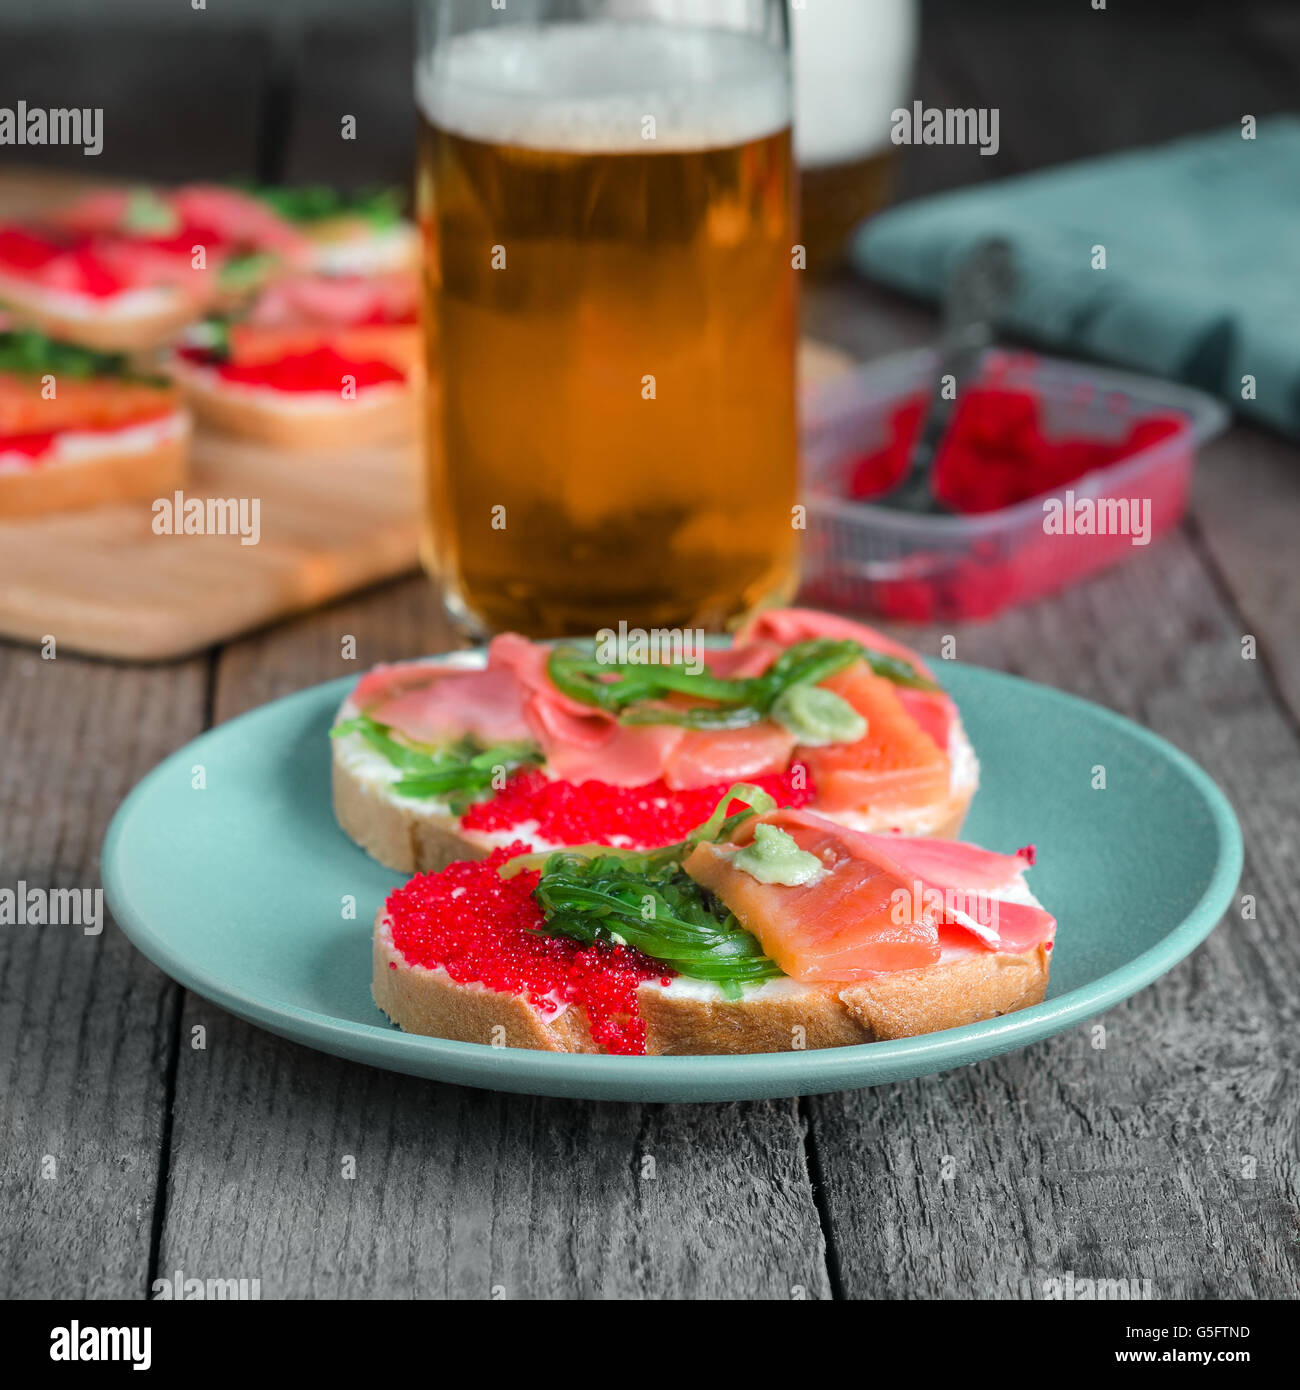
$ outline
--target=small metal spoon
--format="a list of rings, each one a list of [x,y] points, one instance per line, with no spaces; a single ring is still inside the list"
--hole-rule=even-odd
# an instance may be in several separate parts
[[[989,238],[977,244],[955,269],[944,303],[942,332],[938,347],[939,365],[926,413],[908,462],[907,471],[897,487],[884,496],[872,499],[872,504],[892,509],[935,514],[949,511],[932,493],[931,478],[934,461],[964,388],[976,378],[981,355],[994,340],[995,325],[1016,291],[1016,276],[1012,246],[1003,238]],[[943,382],[949,376],[957,385],[950,399],[943,395]]]

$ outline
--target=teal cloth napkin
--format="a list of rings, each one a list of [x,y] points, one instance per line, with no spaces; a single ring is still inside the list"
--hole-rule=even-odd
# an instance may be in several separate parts
[[[953,267],[976,242],[992,234],[1004,235],[1015,248],[1020,287],[1003,327],[1061,352],[1095,357],[1216,392],[1235,408],[1300,437],[1300,117],[1285,116],[1259,122],[1255,139],[1243,139],[1240,127],[983,185],[903,205],[872,218],[856,235],[850,254],[859,271],[927,299],[940,297]],[[1105,269],[1093,269],[1093,247],[1105,247]],[[1243,376],[1254,377],[1254,398],[1243,397]]]

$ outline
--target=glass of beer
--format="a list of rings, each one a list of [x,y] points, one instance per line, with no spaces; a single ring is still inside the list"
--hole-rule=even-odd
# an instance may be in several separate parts
[[[800,174],[801,240],[806,246],[810,270],[829,270],[841,260],[851,231],[867,216],[885,206],[892,194],[895,148],[891,141],[892,115],[908,95],[918,29],[917,0],[815,0],[792,10],[795,95],[795,155]]]
[[[788,25],[783,0],[511,0],[420,0],[416,82],[420,121],[417,204],[423,239],[428,386],[424,428],[426,492],[422,553],[455,621],[474,635],[510,629],[536,636],[575,635],[617,625],[723,628],[764,602],[788,600],[796,589],[798,540],[795,385],[797,282]]]

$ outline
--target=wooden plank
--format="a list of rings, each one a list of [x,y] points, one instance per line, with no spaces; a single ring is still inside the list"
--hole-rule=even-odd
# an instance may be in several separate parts
[[[1240,425],[1205,450],[1198,462],[1193,491],[1193,514],[1196,534],[1231,600],[1242,616],[1244,630],[1257,638],[1262,665],[1296,722],[1300,723],[1300,593],[1296,535],[1300,524],[1300,451],[1295,444],[1255,428]]]
[[[958,658],[1012,670],[1100,701],[1145,723],[1197,757],[1222,784],[1241,816],[1248,851],[1241,893],[1255,897],[1256,920],[1231,912],[1205,945],[1161,981],[1105,1016],[1106,1047],[1097,1051],[1087,1027],[973,1068],[862,1093],[811,1101],[834,1249],[848,1296],[971,1297],[1042,1296],[1043,1280],[1066,1277],[1150,1279],[1155,1297],[1294,1297],[1300,1277],[1295,1231],[1300,1179],[1294,1160],[1294,1118],[1299,1108],[1300,943],[1293,928],[1298,875],[1300,753],[1294,731],[1270,695],[1258,663],[1242,660],[1239,624],[1184,534],[1175,534],[1129,564],[1059,598],[1007,614],[996,623],[955,628]],[[938,633],[927,629],[920,644],[934,650]]]
[[[106,920],[101,935],[86,935],[75,926],[0,926],[0,1171],[0,1297],[140,1297],[145,1290],[167,1103],[167,1075],[180,992]],[[125,792],[148,768],[203,727],[207,664],[199,660],[153,672],[111,668],[63,655],[45,661],[34,653],[5,647],[0,648],[0,699],[5,715],[0,803],[0,887],[44,890],[99,887],[99,851],[106,824]]]
[[[478,1093],[364,1069],[273,1038],[188,995],[181,1036],[200,1023],[208,1030],[206,1050],[180,1049],[168,1189],[159,1268],[198,1277],[259,1278],[264,1297],[605,1297],[828,1297],[830,1290],[819,1223],[805,1161],[803,1125],[795,1102],[698,1107],[608,1106]],[[452,641],[430,586],[416,580],[231,647],[222,657],[216,695],[217,718],[224,719],[277,694],[372,663],[437,650]],[[341,661],[341,640],[350,633],[360,640],[357,663]],[[342,1177],[346,1155],[356,1158],[356,1179]]]
[[[414,445],[380,445],[331,452],[285,451],[197,431],[182,499],[230,499],[251,536],[256,505],[256,543],[244,544],[240,534],[156,534],[152,501],[129,503],[0,524],[0,633],[31,642],[53,626],[69,649],[134,660],[160,660],[185,655],[352,590],[410,571],[418,562],[418,467]],[[168,494],[169,516],[178,516],[173,497]]]

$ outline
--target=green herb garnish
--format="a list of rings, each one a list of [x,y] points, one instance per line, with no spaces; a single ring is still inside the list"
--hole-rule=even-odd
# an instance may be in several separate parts
[[[523,868],[540,867],[541,876],[533,896],[545,914],[545,932],[586,943],[628,944],[683,975],[717,984],[727,999],[739,998],[743,988],[783,974],[763,952],[759,942],[713,894],[694,881],[683,869],[682,862],[699,843],[727,840],[742,821],[776,806],[771,796],[748,784],[736,784],[722,797],[712,816],[680,843],[645,852],[595,847],[521,856],[502,867],[507,876]],[[726,812],[733,799],[743,801],[748,808],[729,816]]]
[[[267,187],[256,190],[258,198],[287,220],[302,224],[308,224],[342,216],[361,217],[376,228],[388,227],[400,221],[405,197],[399,188],[384,188],[345,193],[327,186],[315,185],[299,187]]]
[[[172,206],[154,190],[147,188],[134,188],[128,193],[126,206],[123,218],[123,226],[130,232],[143,234],[150,233],[169,235],[180,227],[180,217]]]
[[[683,663],[608,663],[579,648],[558,648],[547,661],[550,679],[563,693],[616,716],[624,724],[672,724],[694,729],[722,729],[746,727],[769,717],[774,705],[797,684],[815,684],[863,659],[874,672],[900,685],[929,691],[939,688],[907,661],[875,651],[853,640],[814,639],[792,645],[759,677],[723,680],[706,671],[693,672]],[[662,703],[675,692],[712,703],[679,709]]]
[[[133,370],[127,354],[100,352],[50,338],[34,330],[0,331],[0,370],[17,374],[63,376],[80,379],[111,377],[151,384],[166,385],[165,379]]]
[[[396,792],[416,799],[449,798],[451,811],[457,815],[495,790],[494,779],[519,768],[540,763],[544,758],[536,744],[521,742],[486,744],[470,734],[438,747],[418,745],[394,736],[392,729],[363,713],[336,724],[331,730],[332,739],[356,733],[403,774],[392,786]]]
[[[222,266],[218,273],[218,286],[223,293],[238,294],[257,287],[278,264],[278,259],[274,254],[263,252],[249,252],[235,255]]]

